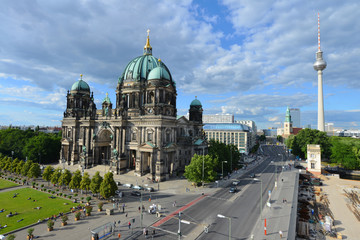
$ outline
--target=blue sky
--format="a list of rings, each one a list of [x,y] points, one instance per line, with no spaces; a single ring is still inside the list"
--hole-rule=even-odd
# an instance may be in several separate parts
[[[183,115],[187,113],[190,103],[196,96],[203,104],[204,114],[231,113],[239,120],[254,120],[260,128],[280,126],[284,120],[287,106],[301,108],[301,123],[317,127],[317,75],[312,66],[317,48],[317,13],[320,12],[321,30],[321,48],[328,66],[324,71],[325,121],[334,123],[337,128],[359,129],[360,110],[359,89],[360,22],[357,17],[360,7],[357,0],[340,1],[336,0],[319,1],[239,0],[209,1],[172,0],[122,1],[71,0],[51,1],[4,0],[0,9],[0,112],[0,125],[35,125],[60,126],[66,102],[66,94],[81,73],[93,92],[98,109],[107,92],[114,103],[117,80],[128,62],[142,53],[146,38],[146,30],[150,29],[150,40],[154,56],[161,59],[169,68],[177,86],[178,95],[177,100],[178,114]]]

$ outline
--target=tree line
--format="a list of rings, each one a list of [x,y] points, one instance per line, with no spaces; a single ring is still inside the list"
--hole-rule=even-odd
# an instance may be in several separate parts
[[[23,159],[29,159],[40,164],[45,164],[54,162],[58,160],[61,147],[61,132],[56,134],[52,133],[44,133],[37,130],[30,130],[32,129],[22,130],[13,128],[9,128],[4,130],[0,130],[0,151],[3,155],[10,156],[14,158]]]
[[[0,169],[6,172],[24,176],[25,177],[35,179],[41,176],[46,181],[50,184],[50,182],[55,185],[62,187],[67,187],[74,190],[78,193],[78,189],[86,190],[86,194],[90,189],[92,193],[100,195],[106,199],[114,195],[116,190],[117,190],[117,186],[113,178],[113,173],[109,172],[104,175],[104,178],[100,176],[100,172],[96,172],[94,176],[90,179],[90,175],[85,171],[82,177],[82,173],[78,170],[73,173],[66,169],[58,168],[55,169],[51,166],[47,166],[44,170],[42,174],[41,173],[40,165],[30,160],[25,161],[17,159],[12,159],[11,157],[0,155]]]
[[[296,135],[291,135],[285,142],[288,148],[290,148],[293,154],[301,158],[306,159],[307,157],[307,144],[320,144],[321,150],[322,160],[331,163],[336,164],[343,168],[353,170],[360,169],[360,139],[357,139],[345,137],[339,137],[333,136],[329,137],[326,133],[321,131],[307,128],[308,129],[303,129]]]
[[[218,141],[210,140],[209,143],[208,154],[204,155],[198,155],[196,154],[193,156],[189,165],[185,166],[185,171],[184,175],[189,181],[197,183],[201,183],[203,181],[206,183],[212,182],[221,177],[222,171],[226,177],[226,175],[234,170],[240,169],[242,166],[241,154],[235,145],[227,145]]]

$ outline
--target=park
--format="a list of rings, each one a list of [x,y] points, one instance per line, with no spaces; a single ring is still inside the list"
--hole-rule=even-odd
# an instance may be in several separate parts
[[[47,193],[38,191],[30,188],[20,188],[10,191],[5,191],[0,193],[0,226],[1,224],[0,235],[38,222],[39,221],[43,221],[51,217],[60,213],[65,213],[69,212],[71,208],[78,205],[78,204],[72,202],[61,197],[51,197],[52,195]],[[0,189],[12,187],[14,183],[4,180],[0,180]]]

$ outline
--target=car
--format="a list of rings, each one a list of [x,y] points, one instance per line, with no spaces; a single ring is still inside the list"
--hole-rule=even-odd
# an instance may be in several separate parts
[[[138,191],[132,191],[131,194],[133,196],[141,196],[141,193]]]
[[[153,192],[155,191],[153,187],[146,187],[144,190],[146,191]]]
[[[138,185],[135,185],[131,188],[138,190],[144,190],[144,188],[143,187]]]
[[[251,178],[255,178],[256,174],[255,176],[255,173],[252,173],[248,176]]]
[[[236,188],[232,187],[231,187],[229,191],[229,193],[234,193],[238,190]]]
[[[116,182],[117,186],[121,186],[121,183],[118,181]]]
[[[130,183],[125,183],[127,184],[123,184],[122,186],[128,188],[132,188],[133,185]]]
[[[232,185],[237,186],[239,183],[239,181],[236,181],[232,182]]]

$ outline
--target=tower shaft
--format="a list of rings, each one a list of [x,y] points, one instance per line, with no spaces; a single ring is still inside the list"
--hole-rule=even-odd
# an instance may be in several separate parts
[[[317,73],[318,71],[318,130],[321,131],[325,131],[324,110],[324,106],[323,93],[323,85],[322,74],[322,70],[318,70]]]

